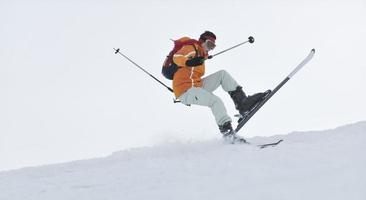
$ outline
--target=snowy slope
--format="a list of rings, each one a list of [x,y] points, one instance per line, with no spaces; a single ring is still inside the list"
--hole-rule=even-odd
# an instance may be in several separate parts
[[[267,138],[251,138],[252,142],[260,143],[271,141],[278,137],[286,140],[276,148],[259,149],[253,146],[224,144],[218,140],[187,144],[171,144],[155,147],[133,149],[116,153],[108,157],[82,161],[2,172],[0,174],[0,200],[64,200],[68,199],[87,200],[108,200],[117,199],[121,200],[140,199],[159,200],[218,199],[277,199],[286,200],[303,199],[362,200],[366,199],[366,122],[361,122],[331,130],[307,132],[297,132],[282,136],[275,136]]]

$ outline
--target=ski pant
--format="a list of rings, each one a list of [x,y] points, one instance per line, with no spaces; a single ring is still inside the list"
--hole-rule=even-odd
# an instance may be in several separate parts
[[[232,78],[230,74],[224,70],[219,70],[221,71],[216,72],[202,79],[203,83],[203,86],[199,88],[197,87],[193,87],[189,89],[179,97],[179,98],[183,104],[190,105],[190,104],[197,105],[206,106],[210,108],[215,118],[216,122],[219,126],[224,124],[225,122],[232,121],[230,117],[227,113],[227,111],[222,100],[217,96],[212,93],[215,90],[221,85],[226,92],[233,91],[239,86],[236,81]]]

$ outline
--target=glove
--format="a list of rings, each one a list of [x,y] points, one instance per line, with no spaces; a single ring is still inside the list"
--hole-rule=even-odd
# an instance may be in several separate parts
[[[186,63],[187,66],[192,67],[198,66],[203,64],[205,60],[204,57],[196,57],[190,60],[187,60]]]

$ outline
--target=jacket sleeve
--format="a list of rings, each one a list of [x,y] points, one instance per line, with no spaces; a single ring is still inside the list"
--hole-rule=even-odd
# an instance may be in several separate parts
[[[196,52],[193,46],[191,45],[185,45],[187,46],[183,46],[178,52],[173,55],[173,59],[174,63],[178,65],[179,66],[186,66],[186,61],[195,57],[196,53]]]

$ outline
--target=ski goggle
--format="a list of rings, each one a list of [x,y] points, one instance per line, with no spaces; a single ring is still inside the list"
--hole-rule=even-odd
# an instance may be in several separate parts
[[[215,42],[214,42],[209,39],[208,38],[205,42],[208,49],[211,50],[212,50],[216,47]]]

